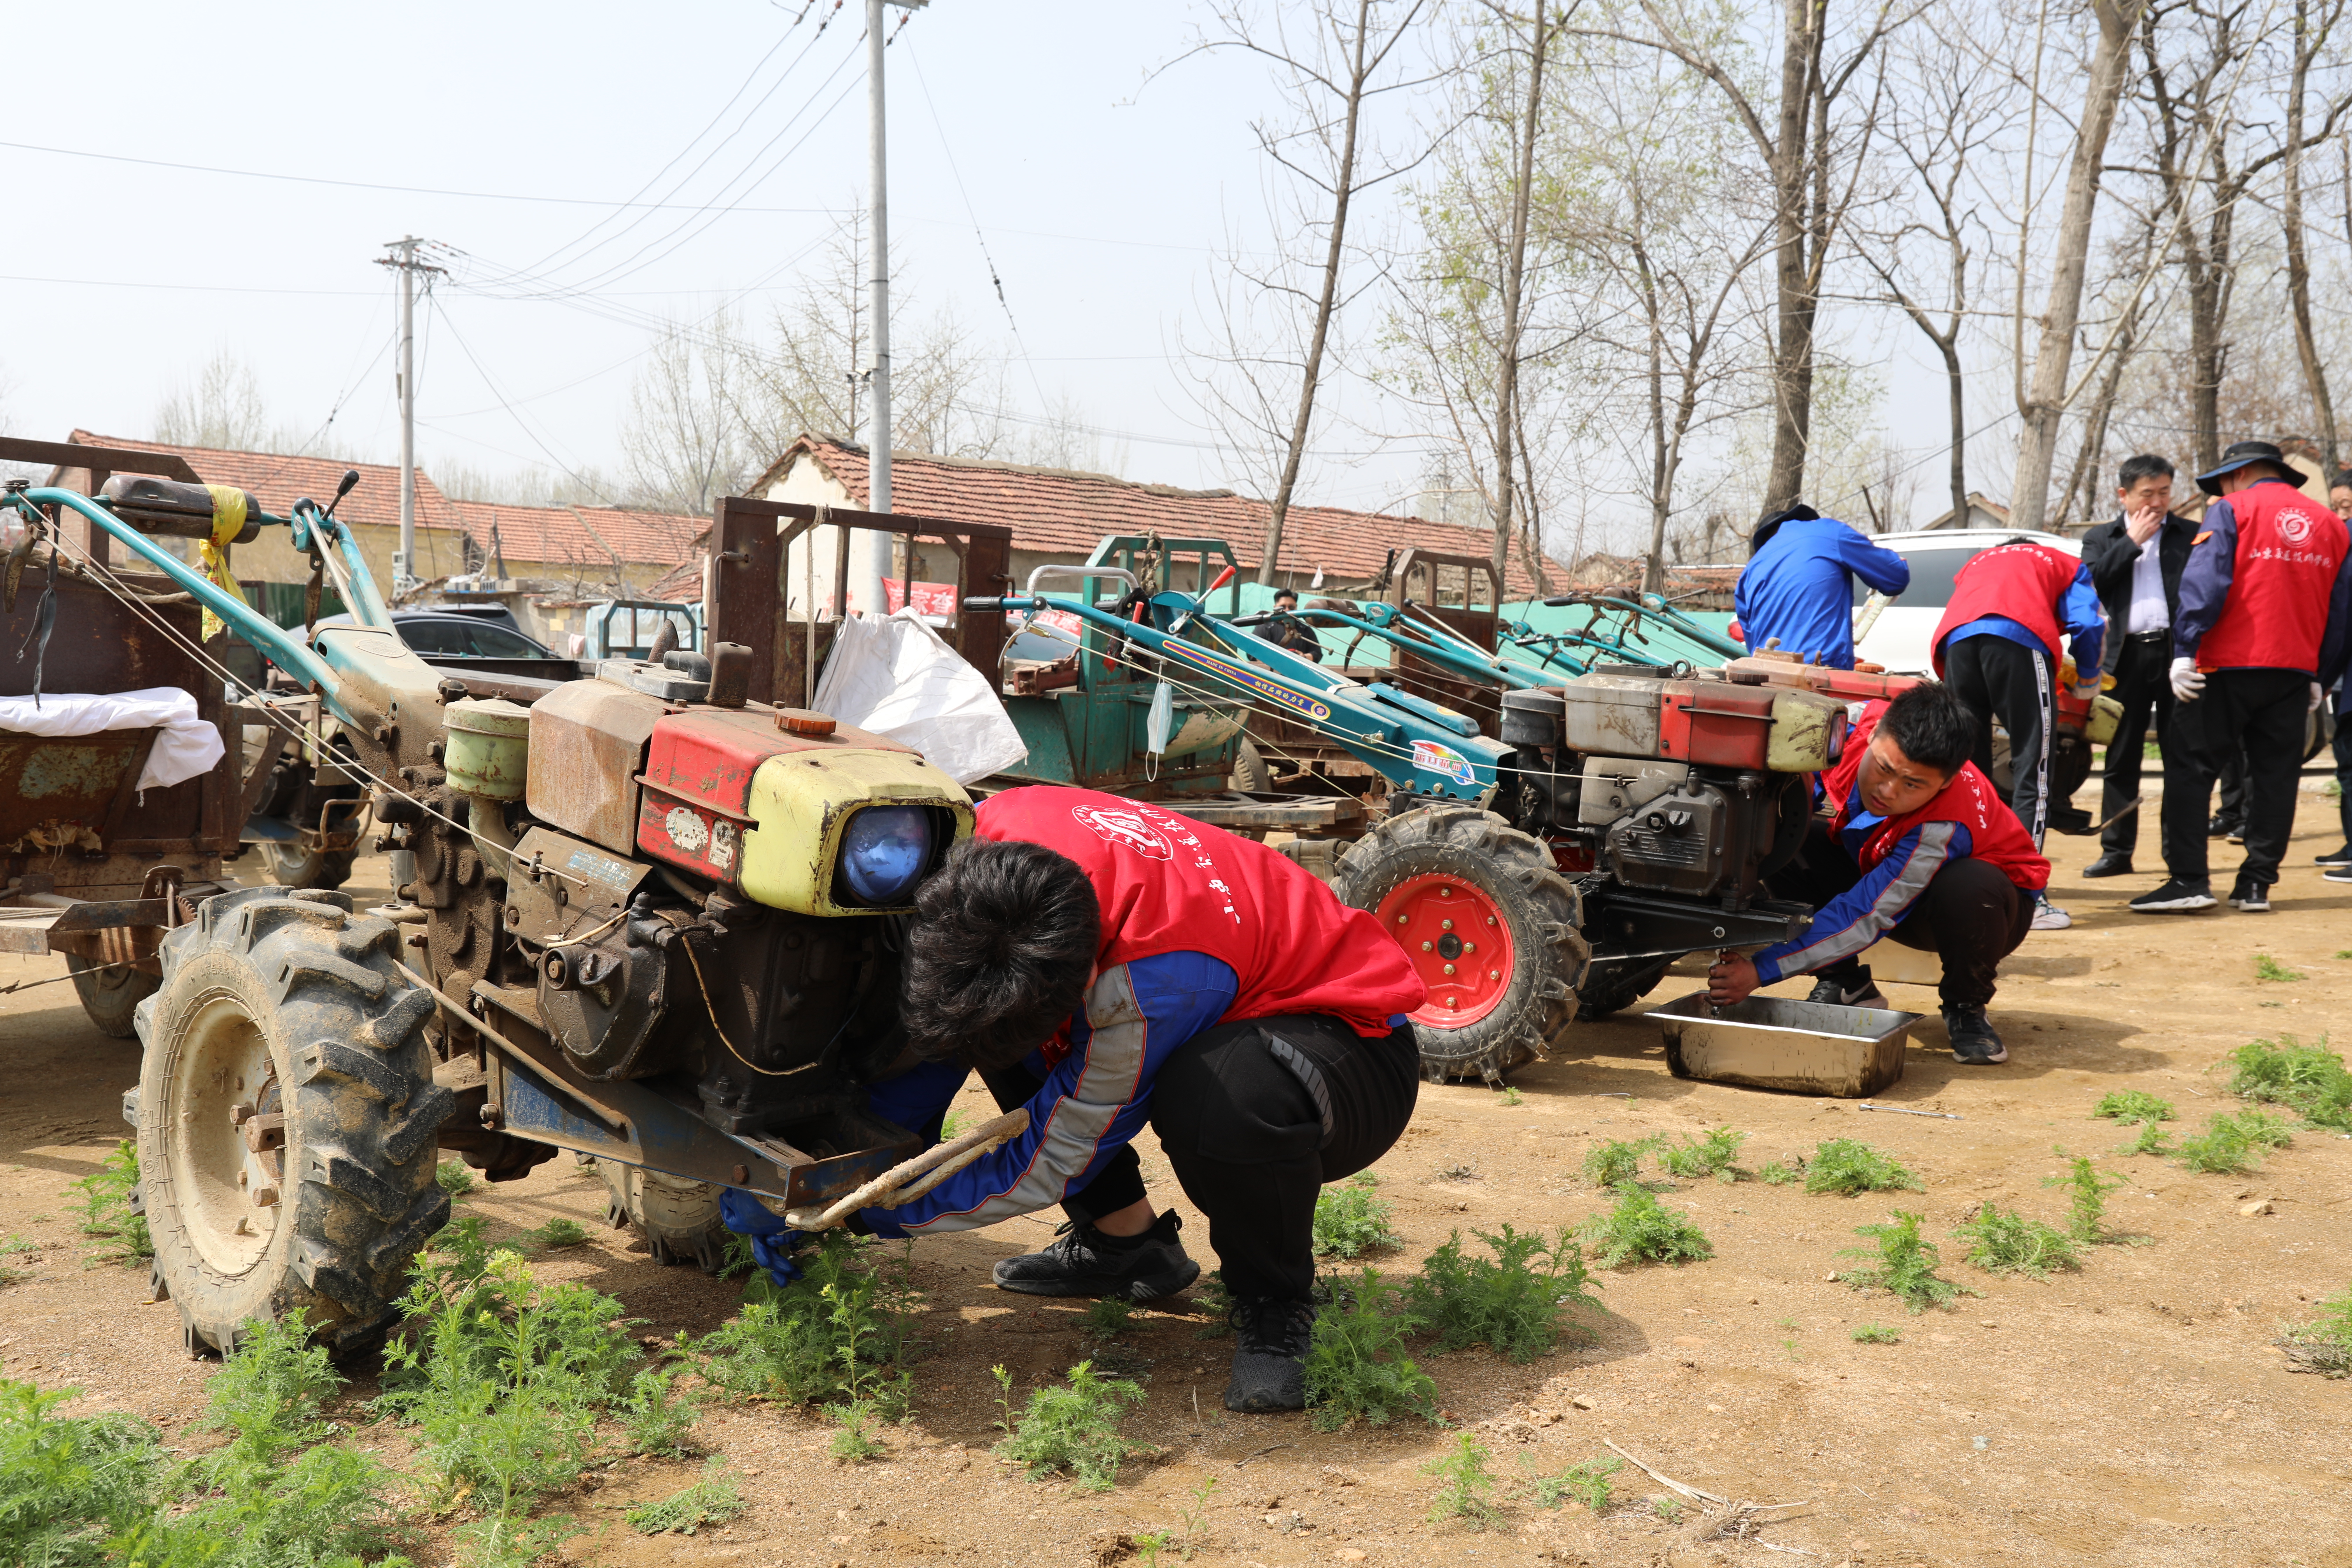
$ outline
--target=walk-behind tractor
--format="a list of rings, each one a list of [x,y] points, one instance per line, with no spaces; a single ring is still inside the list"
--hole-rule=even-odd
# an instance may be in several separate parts
[[[1642,994],[1675,959],[1696,950],[1771,944],[1802,930],[1810,911],[1763,898],[1762,880],[1801,845],[1811,804],[1802,775],[1826,767],[1842,748],[1844,705],[1806,690],[1753,689],[1644,666],[1605,666],[1559,684],[1431,643],[1413,651],[1468,679],[1502,687],[1500,738],[1483,736],[1474,719],[1386,681],[1359,682],[1204,614],[1200,595],[1139,590],[1131,574],[1103,565],[1089,570],[1128,590],[1115,601],[1027,595],[965,602],[971,608],[1070,613],[1084,623],[1081,674],[1099,664],[1123,672],[1116,700],[1129,702],[1124,672],[1134,671],[1202,710],[1269,713],[1305,726],[1386,779],[1386,816],[1339,856],[1331,881],[1345,900],[1379,915],[1430,984],[1430,1001],[1413,1018],[1428,1075],[1496,1080],[1549,1045],[1587,1000],[1607,1010]],[[1319,612],[1314,618],[1389,637],[1388,623]],[[1083,680],[1062,692],[1066,703],[1095,700]]]
[[[354,622],[291,637],[167,552],[113,509],[48,487],[7,497],[37,532],[55,529],[44,509],[76,511],[176,583],[318,696],[353,745],[349,768],[368,782],[373,815],[415,858],[402,904],[362,913],[340,891],[259,887],[214,896],[163,940],[161,988],[135,1011],[145,1056],[133,1100],[143,1202],[155,1243],[154,1288],[178,1304],[190,1350],[229,1348],[244,1323],[299,1309],[341,1350],[366,1344],[388,1325],[411,1258],[447,1219],[435,1148],[453,1147],[494,1180],[520,1175],[562,1148],[594,1157],[660,1249],[715,1255],[719,1188],[746,1187],[804,1228],[835,1224],[859,1203],[898,1201],[1013,1132],[1018,1113],[919,1156],[914,1133],[866,1115],[859,1089],[901,1052],[896,1005],[900,923],[917,883],[971,826],[965,792],[904,747],[805,711],[747,702],[740,648],[613,662],[521,709],[426,667],[396,636],[364,563],[331,508],[299,500],[283,521],[352,607]]]

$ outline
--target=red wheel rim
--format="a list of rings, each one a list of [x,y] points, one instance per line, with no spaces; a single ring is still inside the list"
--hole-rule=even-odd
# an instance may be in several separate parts
[[[1508,922],[1500,909],[1477,887],[1460,876],[1439,872],[1412,876],[1389,891],[1375,911],[1384,929],[1402,945],[1410,963],[1430,989],[1427,1003],[1409,1016],[1413,1023],[1436,1027],[1463,1027],[1485,1018],[1501,1004],[1512,981],[1515,949]]]

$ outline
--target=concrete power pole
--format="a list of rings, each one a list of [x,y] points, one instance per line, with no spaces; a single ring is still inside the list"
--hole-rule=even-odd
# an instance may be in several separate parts
[[[418,237],[410,236],[386,245],[395,255],[379,259],[379,264],[396,268],[400,276],[399,353],[398,386],[401,407],[401,472],[399,546],[393,563],[392,596],[396,598],[415,582],[415,538],[414,311],[415,276],[419,270],[435,274],[444,269],[417,262]]]
[[[927,5],[929,0],[866,0],[869,92],[869,159],[872,268],[870,289],[872,360],[869,369],[870,391],[868,439],[870,510],[883,514],[892,510],[889,316],[889,267],[887,210],[887,132],[884,21],[888,5],[912,10]],[[877,535],[858,584],[860,600],[877,616],[887,613],[884,577],[890,565],[891,537]]]

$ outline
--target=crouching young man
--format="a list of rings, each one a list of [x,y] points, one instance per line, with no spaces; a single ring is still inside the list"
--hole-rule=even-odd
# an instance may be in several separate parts
[[[1865,707],[1837,763],[1822,779],[1833,820],[1814,820],[1802,852],[1771,881],[1775,894],[1813,905],[1815,919],[1806,934],[1748,957],[1726,956],[1710,970],[1710,999],[1720,1005],[1742,1000],[1758,987],[1801,973],[1820,975],[1810,1001],[1885,1007],[1860,957],[1881,938],[1940,954],[1940,1006],[1956,1061],[1977,1066],[2004,1062],[2008,1053],[1986,1015],[1999,962],[2022,943],[2051,869],[2009,805],[1969,758],[1978,721],[1948,685],[1930,682]]]
[[[1186,1195],[1206,1217],[1239,1332],[1226,1408],[1249,1412],[1303,1408],[1313,1280],[1312,1217],[1320,1186],[1367,1167],[1391,1148],[1411,1119],[1419,1081],[1417,1045],[1404,1015],[1424,1003],[1426,989],[1372,916],[1346,907],[1313,875],[1267,847],[1135,801],[1048,785],[1002,792],[977,807],[977,830],[921,888],[907,939],[903,1016],[914,1064],[871,1087],[871,1110],[933,1136],[969,1071],[979,1071],[1001,1107],[1027,1106],[1028,1131],[906,1206],[862,1211],[859,1229],[891,1237],[982,1226],[1060,1203],[1069,1220],[1058,1243],[995,1265],[997,1285],[1029,1294],[1150,1299],[1184,1289],[1200,1273],[1178,1240],[1179,1215],[1154,1215],[1130,1141],[1150,1122]],[[730,1202],[730,1224],[754,1229],[757,1206]]]

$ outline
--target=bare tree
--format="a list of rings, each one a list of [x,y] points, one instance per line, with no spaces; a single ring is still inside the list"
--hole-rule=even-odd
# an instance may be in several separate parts
[[[1765,103],[1740,68],[1738,20],[1720,11],[1669,15],[1659,0],[1639,0],[1650,29],[1646,36],[1612,28],[1595,29],[1595,35],[1661,49],[1716,86],[1725,96],[1764,166],[1771,191],[1775,228],[1774,428],[1764,505],[1769,510],[1795,503],[1803,487],[1810,448],[1816,334],[1823,280],[1868,158],[1879,105],[1875,96],[1863,105],[1853,123],[1842,122],[1838,112],[1857,74],[1899,22],[1894,0],[1885,0],[1838,55],[1832,57],[1829,0],[1782,0],[1778,102]]]
[[[2029,253],[2032,244],[2031,136],[2020,220],[2015,307],[2011,313],[2014,393],[2022,421],[2011,501],[2011,522],[2021,531],[2043,527],[2059,426],[2074,395],[2069,379],[2106,149],[2128,73],[2129,51],[2144,0],[2083,0],[2097,25],[2054,245],[2055,258],[2039,321],[2042,327],[2028,385],[2024,347]],[[2040,104],[2042,52],[2036,46],[2033,92]]]
[[[744,395],[742,362],[728,346],[733,336],[732,324],[722,311],[704,331],[674,322],[662,328],[631,389],[628,416],[619,439],[634,498],[651,509],[688,515],[709,513],[719,497],[738,491],[749,477],[750,456],[739,412]]]
[[[1203,405],[1237,449],[1270,451],[1277,459],[1262,548],[1260,582],[1274,582],[1286,519],[1307,451],[1338,316],[1364,285],[1348,288],[1350,210],[1368,190],[1410,171],[1426,153],[1391,158],[1380,154],[1365,112],[1376,100],[1425,85],[1417,58],[1406,47],[1431,9],[1433,0],[1325,0],[1261,6],[1247,0],[1215,0],[1213,28],[1181,58],[1229,49],[1261,58],[1272,67],[1288,112],[1284,122],[1254,124],[1260,149],[1290,183],[1295,231],[1301,239],[1321,238],[1321,260],[1309,274],[1286,242],[1273,261],[1254,265],[1237,247],[1228,261],[1228,287],[1217,296],[1231,381],[1212,376],[1202,380]],[[1266,349],[1256,307],[1268,302],[1295,320],[1303,310],[1303,345]]]
[[[225,450],[275,451],[291,445],[269,418],[257,378],[252,367],[226,348],[221,348],[190,377],[173,386],[158,406],[154,418],[152,439],[168,444]]]
[[[1501,57],[1517,75],[1517,61],[1525,57],[1525,82],[1516,119],[1507,127],[1512,144],[1511,185],[1500,280],[1500,340],[1497,343],[1494,427],[1493,563],[1497,581],[1505,580],[1511,539],[1518,520],[1518,478],[1512,447],[1520,431],[1520,384],[1527,322],[1525,310],[1527,260],[1537,145],[1541,136],[1547,59],[1556,35],[1565,26],[1568,12],[1552,13],[1541,0],[1532,17],[1521,18],[1493,0],[1485,0],[1486,7],[1508,39]],[[1518,36],[1523,25],[1527,35],[1523,47]]]
[[[2298,353],[2318,429],[2317,439],[2326,474],[2331,478],[2340,468],[2338,435],[2326,368],[2313,326],[2309,265],[2304,226],[2304,155],[2311,145],[2305,134],[2311,71],[2344,10],[2343,0],[2294,0],[2290,78],[2285,108],[2285,132],[2281,216],[2286,259],[2287,286]],[[2352,146],[2347,146],[2347,158],[2352,160]]]

